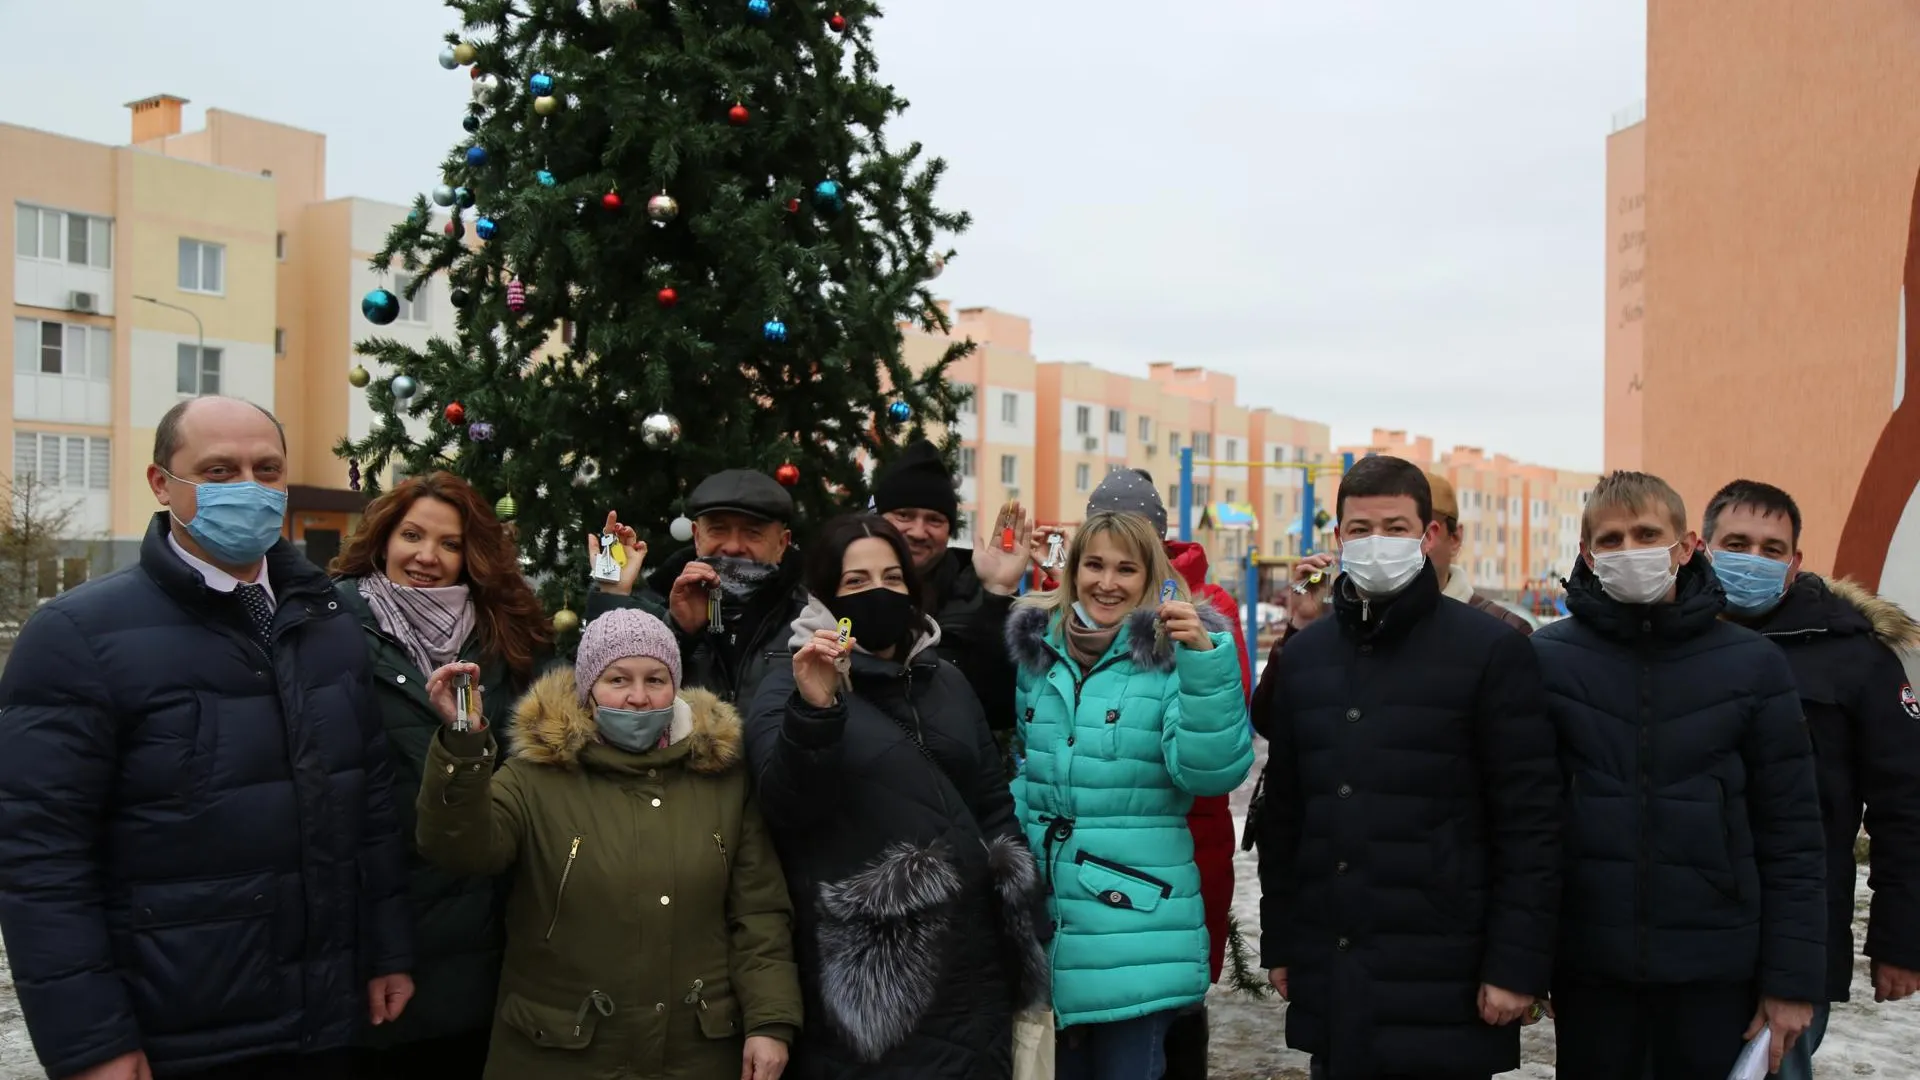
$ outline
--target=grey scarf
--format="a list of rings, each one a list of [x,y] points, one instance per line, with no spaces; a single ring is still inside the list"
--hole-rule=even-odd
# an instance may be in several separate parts
[[[397,641],[423,676],[456,659],[474,630],[475,616],[468,585],[424,588],[397,585],[378,572],[359,579],[360,592],[382,630]]]

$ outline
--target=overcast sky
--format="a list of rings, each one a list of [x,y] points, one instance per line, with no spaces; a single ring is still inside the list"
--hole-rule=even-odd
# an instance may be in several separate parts
[[[940,286],[959,305],[984,304],[1030,316],[1042,360],[1083,360],[1138,375],[1154,359],[1204,365],[1239,375],[1242,402],[1332,423],[1336,441],[1362,441],[1373,426],[1402,428],[1547,464],[1595,470],[1601,460],[1605,139],[1611,115],[1644,96],[1644,5],[1620,0],[1172,0],[894,0],[877,34],[883,73],[914,103],[899,128],[951,162],[945,201],[975,218]],[[0,0],[0,120],[104,142],[126,141],[125,101],[162,91],[190,98],[189,127],[209,104],[327,133],[330,193],[402,202],[430,186],[468,98],[467,80],[434,62],[453,13],[434,0]]]

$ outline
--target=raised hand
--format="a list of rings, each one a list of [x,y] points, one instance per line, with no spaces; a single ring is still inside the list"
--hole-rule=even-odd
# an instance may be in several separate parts
[[[453,725],[458,717],[453,677],[464,672],[473,678],[470,692],[472,730],[477,731],[484,729],[480,684],[480,668],[476,663],[456,662],[438,668],[430,675],[427,686],[429,700],[443,724]]]
[[[1011,524],[1014,534],[1014,549],[1007,552],[1002,545],[1004,518],[997,518],[991,529],[978,529],[974,541],[973,567],[984,588],[999,595],[1012,595],[1027,570],[1033,537],[1032,522],[1029,514],[1017,503],[1010,503],[1007,508],[1011,513]]]
[[[641,541],[632,527],[619,522],[615,511],[609,511],[604,528],[598,533],[588,533],[587,544],[590,560],[597,560],[601,553],[600,534],[612,533],[625,550],[626,557],[619,583],[597,582],[601,591],[617,595],[630,595],[639,577],[648,547]]]
[[[842,657],[850,654],[856,642],[850,637],[844,649],[839,643],[839,630],[818,630],[814,637],[793,654],[793,669],[797,690],[807,703],[817,709],[830,708],[837,698],[840,676],[838,663]]]
[[[1201,622],[1198,612],[1191,603],[1176,600],[1168,602],[1160,606],[1158,617],[1169,637],[1195,651],[1209,651],[1215,644]]]
[[[720,587],[720,576],[713,566],[701,562],[689,562],[671,588],[668,603],[670,616],[683,633],[691,634],[707,627],[709,590]]]

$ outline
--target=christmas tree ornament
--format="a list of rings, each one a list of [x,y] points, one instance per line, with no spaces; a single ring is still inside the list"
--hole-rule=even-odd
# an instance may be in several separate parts
[[[465,408],[459,401],[448,403],[443,412],[446,422],[451,426],[461,426],[465,421]]]
[[[656,223],[664,225],[674,219],[680,210],[676,200],[664,191],[648,200],[647,209],[649,218]]]
[[[456,240],[463,237],[465,230],[461,220],[457,215],[450,218],[443,226],[443,234]]]
[[[601,7],[603,11],[608,13],[631,10],[636,6],[638,0],[601,0]]]
[[[517,314],[525,310],[527,302],[527,291],[523,283],[517,277],[509,281],[506,290],[506,300],[509,310]]]
[[[405,375],[397,375],[390,382],[391,393],[398,403],[404,404],[414,397],[418,391],[418,385],[412,377]]]
[[[930,263],[930,278],[938,278],[944,271],[946,264],[946,259],[944,255],[935,254]]]
[[[363,299],[362,306],[363,314],[367,320],[377,325],[386,325],[391,323],[397,318],[400,308],[398,297],[388,289],[378,288],[367,293]]]
[[[537,96],[550,96],[554,87],[554,79],[546,73],[537,73],[529,78],[528,87],[530,92]]]
[[[681,433],[679,422],[672,416],[662,411],[648,415],[642,420],[641,431],[643,442],[649,448],[658,450],[667,448],[679,440]]]
[[[730,123],[735,126],[743,126],[750,122],[750,112],[743,104],[737,103],[728,110],[728,118]]]
[[[494,508],[496,515],[501,521],[512,520],[517,514],[517,504],[512,494],[504,495],[495,503]]]
[[[357,459],[351,459],[348,472],[349,490],[356,492],[361,491],[362,476]]]
[[[463,209],[472,208],[475,204],[476,198],[473,192],[465,187],[455,187],[455,204]]]
[[[485,166],[489,158],[487,150],[483,147],[477,145],[468,148],[465,155],[465,161],[469,167],[478,168]]]
[[[904,424],[912,418],[913,412],[911,405],[904,401],[894,401],[887,408],[888,417],[895,423]]]
[[[575,470],[572,482],[574,486],[579,487],[589,486],[599,480],[601,473],[600,466],[596,459],[590,457],[580,458]]]
[[[557,633],[564,634],[570,633],[578,629],[580,625],[580,617],[569,608],[563,607],[560,611],[556,612],[552,619],[552,626]]]
[[[786,325],[780,319],[776,318],[767,321],[763,326],[763,335],[767,341],[775,343],[784,343],[787,339],[788,333]]]
[[[464,309],[471,303],[471,295],[466,289],[456,288],[450,291],[450,301],[454,307]]]
[[[471,114],[463,118],[462,123],[463,129],[469,133],[477,133],[481,125],[481,117]]]
[[[472,80],[471,91],[474,100],[484,105],[492,105],[498,101],[501,89],[500,81],[494,75],[481,73]]]
[[[669,534],[675,540],[681,542],[690,541],[693,537],[693,522],[682,513],[670,523]]]
[[[482,216],[476,220],[475,229],[476,235],[482,240],[490,240],[495,236],[498,226],[492,218]]]
[[[438,56],[438,62],[443,69],[451,70],[460,66],[454,47],[446,45],[440,52]]]
[[[556,180],[553,174],[547,170],[543,169],[536,172],[536,181],[542,186],[550,187],[555,186]]]
[[[848,26],[848,22],[844,16],[840,12],[836,12],[829,18],[828,22],[830,29],[836,33],[845,33]]]
[[[798,198],[790,198],[785,206],[788,213],[793,214],[797,213],[801,206],[801,200]]]
[[[609,191],[602,196],[601,203],[606,210],[613,212],[619,211],[623,206],[623,200],[617,191]]]
[[[552,96],[541,96],[534,99],[533,107],[536,114],[544,117],[553,115],[557,111],[559,104],[558,99]]]
[[[457,64],[462,65],[470,64],[475,60],[477,53],[475,49],[470,43],[461,42],[453,46],[453,51]]]
[[[749,18],[758,21],[764,21],[772,15],[772,7],[771,0],[748,0],[747,11]]]
[[[801,476],[799,468],[790,461],[779,466],[775,471],[774,477],[779,484],[788,487],[794,487],[799,483]]]
[[[671,287],[663,287],[658,292],[657,297],[659,305],[664,308],[671,308],[677,304],[677,291]]]
[[[844,209],[845,201],[841,186],[834,180],[823,180],[817,184],[813,190],[813,203],[816,209],[824,214],[835,214]]]
[[[471,440],[481,442],[493,440],[495,432],[494,425],[488,422],[480,421],[475,421],[468,425],[468,435]]]
[[[443,207],[450,207],[454,201],[454,190],[452,186],[443,184],[434,187],[431,197],[433,202],[437,205]]]
[[[357,364],[349,372],[347,378],[350,385],[356,388],[363,388],[369,385],[371,376],[369,372],[364,366]]]

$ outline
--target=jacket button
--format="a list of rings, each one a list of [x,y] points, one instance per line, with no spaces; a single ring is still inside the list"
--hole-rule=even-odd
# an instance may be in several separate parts
[[[1066,745],[1070,747],[1075,746],[1075,737],[1070,735],[1066,741]]]
[[[667,1007],[665,1003],[656,1003],[655,1008],[655,1013],[664,1013]]]
[[[663,895],[660,899],[660,903],[664,906],[670,905],[671,901],[669,896]]]
[[[1349,863],[1345,861],[1339,861],[1336,865],[1336,874],[1344,876],[1348,873],[1349,867]]]
[[[1110,723],[1117,721],[1120,715],[1118,710],[1108,710],[1105,715],[1105,720]]]
[[[1337,939],[1336,943],[1336,947],[1340,952],[1348,951],[1350,947],[1350,940],[1344,936]]]
[[[1352,789],[1349,784],[1341,783],[1336,790],[1338,797],[1342,798],[1346,798],[1350,797],[1352,793]]]
[[[446,766],[446,772],[450,775],[456,771],[457,766],[451,763]]]
[[[400,684],[404,684],[408,681],[404,674],[396,675],[396,683]]]
[[[337,610],[338,607],[338,603],[334,601],[329,601],[326,608],[330,611]]]
[[[1357,708],[1349,708],[1345,714],[1345,719],[1350,722],[1358,721],[1361,717],[1361,711]]]
[[[657,777],[658,774],[656,769],[649,769],[647,773],[648,778],[652,778]]]
[[[651,806],[657,808],[662,805],[662,800],[658,798],[651,799]]]

